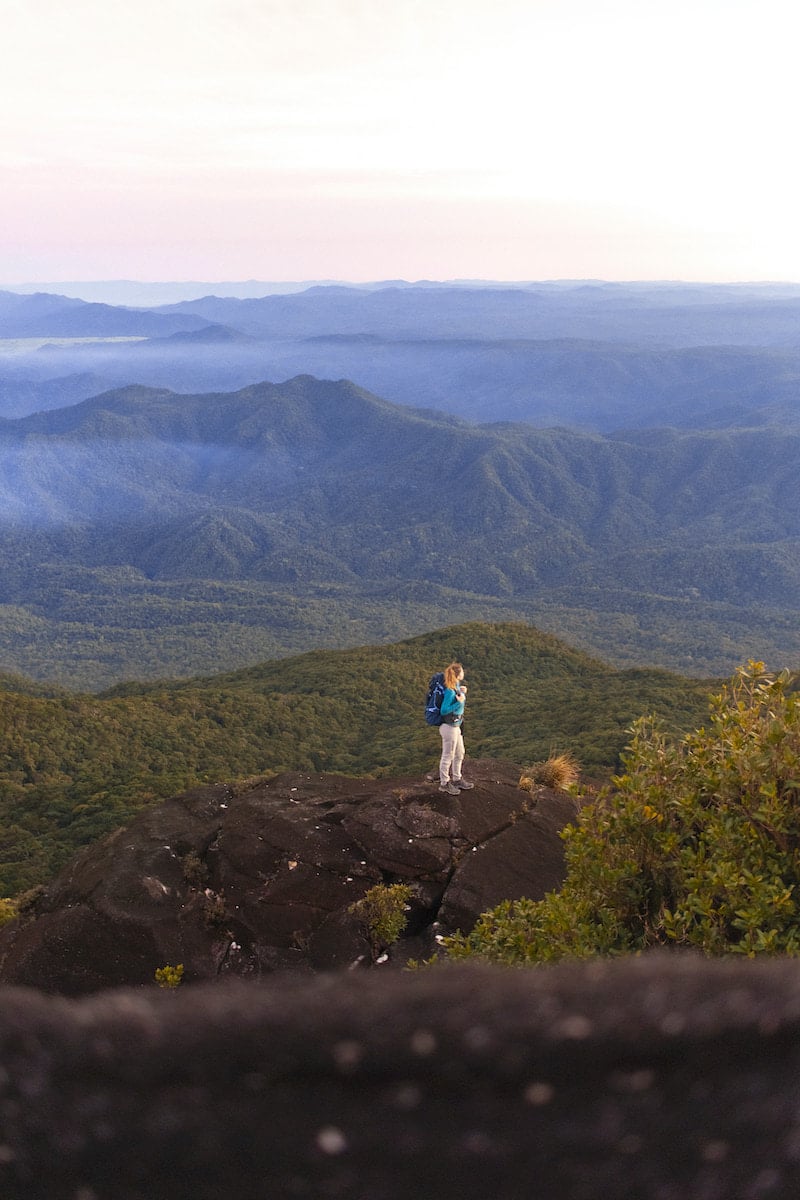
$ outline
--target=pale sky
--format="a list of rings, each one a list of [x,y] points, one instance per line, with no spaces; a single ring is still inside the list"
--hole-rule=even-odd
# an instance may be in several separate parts
[[[800,15],[796,0],[120,0],[0,0],[0,283],[68,279],[216,280],[566,278],[800,281],[800,168],[797,150],[797,52]]]

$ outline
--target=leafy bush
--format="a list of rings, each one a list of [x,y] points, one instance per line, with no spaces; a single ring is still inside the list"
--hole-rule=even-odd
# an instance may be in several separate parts
[[[538,901],[506,902],[481,917],[471,934],[447,939],[444,946],[453,958],[477,956],[508,964],[545,962],[567,957],[633,952],[659,945],[691,947],[709,954],[800,953],[800,698],[787,673],[769,676],[761,663],[749,662],[711,702],[709,723],[679,742],[670,741],[653,718],[637,720],[624,761],[625,773],[613,780],[614,790],[584,809],[577,823],[565,830],[567,874],[563,889]]]
[[[411,896],[411,889],[408,885],[400,884],[385,885],[379,884],[368,890],[362,898],[350,906],[350,911],[365,925],[375,958],[396,941],[404,930],[407,922],[406,914],[408,902]]]
[[[5,898],[0,898],[0,927],[15,919],[18,915],[19,911],[18,904],[13,899]]]

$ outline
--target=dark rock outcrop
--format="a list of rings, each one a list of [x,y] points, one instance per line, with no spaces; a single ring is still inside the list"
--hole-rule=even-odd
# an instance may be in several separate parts
[[[314,970],[372,963],[377,950],[351,908],[375,884],[407,883],[411,889],[406,933],[389,951],[394,964],[431,955],[439,935],[470,928],[481,912],[505,898],[539,898],[562,883],[564,868],[561,828],[576,815],[576,802],[568,795],[542,789],[531,794],[518,789],[519,770],[514,765],[486,760],[469,763],[475,788],[454,797],[439,792],[436,783],[414,780],[369,780],[298,773],[232,787],[218,786],[194,790],[146,811],[132,824],[79,855],[14,924],[0,932],[0,982],[75,995],[111,986],[153,983],[156,968],[183,963],[187,982],[229,975],[254,978],[279,969]]]
[[[659,953],[636,959],[525,970],[438,967],[424,972],[332,973],[190,988],[173,994],[137,988],[69,1001],[17,988],[0,990],[0,1194],[6,1200],[316,1200],[528,1200],[796,1200],[800,1190],[800,965],[796,961],[716,962]]]

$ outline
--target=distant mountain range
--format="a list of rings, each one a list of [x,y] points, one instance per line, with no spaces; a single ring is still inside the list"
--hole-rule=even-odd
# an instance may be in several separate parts
[[[24,296],[8,292],[0,292],[0,338],[77,337],[106,337],[129,336],[157,337],[176,332],[202,328],[210,323],[206,320],[190,315],[150,312],[44,294]]]
[[[348,379],[396,403],[454,413],[474,421],[509,420],[605,431],[663,425],[683,428],[799,425],[800,421],[800,293],[799,289],[626,285],[450,287],[427,285],[362,288],[331,286],[247,299],[211,296],[153,310],[118,308],[55,296],[0,293],[0,338],[93,338],[93,344],[54,345],[8,356],[0,339],[0,416],[12,417],[89,398],[103,389],[136,383],[186,392],[231,391],[265,379],[281,381],[299,374]],[[132,343],[103,341],[117,336],[143,339]]]
[[[208,282],[193,281],[188,282],[122,280],[93,280],[26,283],[6,285],[10,291],[21,294],[50,293],[88,301],[131,307],[150,307],[200,298],[209,295],[255,298],[270,294],[288,294],[306,290],[315,284],[308,281],[296,282],[250,281]],[[321,284],[327,281],[314,281]]]
[[[800,432],[774,428],[695,432],[647,430],[613,436],[509,424],[475,426],[459,419],[393,405],[347,382],[325,382],[304,375],[281,385],[262,384],[229,394],[184,395],[132,386],[64,408],[0,423],[0,547],[5,567],[0,583],[1,602],[43,616],[53,612],[53,591],[76,591],[76,572],[96,572],[83,580],[82,621],[98,626],[122,571],[175,587],[210,582],[285,589],[306,603],[324,593],[389,603],[410,586],[431,595],[506,605],[523,614],[532,602],[573,609],[591,606],[591,597],[615,595],[618,611],[640,615],[655,598],[700,608],[705,622],[717,605],[717,647],[707,658],[713,671],[724,666],[724,626],[733,611],[741,624],[753,608],[797,618],[800,587]],[[797,622],[789,622],[787,652],[796,645]],[[29,674],[24,663],[11,656],[7,668]],[[686,645],[680,663],[689,666],[696,656]]]
[[[346,280],[265,281],[252,279],[243,281],[161,281],[113,280],[71,281],[3,284],[12,292],[22,294],[46,293],[62,295],[81,300],[133,307],[151,307],[211,296],[256,299],[269,295],[294,294],[307,291],[313,287],[344,287],[366,291],[393,289],[464,290],[507,290],[512,287],[518,290],[559,292],[590,288],[610,296],[624,294],[643,297],[647,303],[661,299],[665,303],[672,303],[677,295],[683,303],[697,303],[737,301],[744,297],[760,300],[800,297],[800,283],[694,284],[670,282],[622,283],[597,280],[521,281],[513,282],[481,279],[433,280],[381,280],[355,283]]]
[[[158,313],[202,318],[208,322],[228,325],[264,340],[308,338],[319,335],[369,335],[396,340],[429,338],[490,339],[576,339],[662,347],[725,345],[797,347],[800,294],[783,295],[751,289],[701,290],[692,287],[656,288],[591,285],[570,287],[476,288],[389,287],[370,292],[349,287],[314,287],[300,294],[249,299],[209,297],[158,308]]]

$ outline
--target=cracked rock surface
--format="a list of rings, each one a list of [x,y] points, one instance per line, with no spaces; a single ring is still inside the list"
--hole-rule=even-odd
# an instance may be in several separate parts
[[[370,780],[303,773],[284,774],[270,780],[195,789],[143,812],[132,824],[77,856],[16,922],[0,931],[0,983],[32,987],[46,992],[77,995],[119,985],[152,984],[156,968],[183,963],[187,983],[233,976],[254,978],[285,968],[305,972],[372,964],[376,950],[351,908],[375,884],[405,883],[411,887],[405,935],[388,951],[394,965],[432,954],[436,936],[471,928],[480,913],[504,899],[538,898],[561,885],[564,872],[563,845],[558,833],[577,813],[573,797],[543,789],[530,793],[518,789],[519,768],[506,762],[470,760],[470,777],[477,786],[454,797],[439,792],[437,784],[419,778]]]

